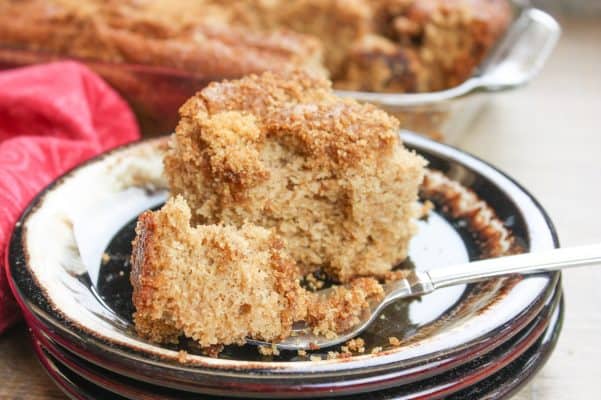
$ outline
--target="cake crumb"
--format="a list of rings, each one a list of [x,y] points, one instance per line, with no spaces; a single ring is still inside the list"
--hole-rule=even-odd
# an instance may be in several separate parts
[[[201,350],[202,354],[212,358],[217,358],[224,348],[224,346],[220,344],[216,345],[212,345],[207,347],[203,347]]]
[[[394,337],[389,337],[388,340],[390,345],[397,347],[401,345],[401,341],[396,337],[392,336]]]
[[[339,354],[338,352],[330,351],[327,354],[327,359],[329,360],[333,359],[337,359]]]
[[[348,341],[346,344],[347,349],[352,352],[364,353],[365,351],[365,341],[361,338],[356,338]]]
[[[321,361],[322,359],[322,357],[318,355],[311,355],[310,357],[310,361]]]
[[[178,361],[181,363],[185,363],[187,360],[188,352],[184,350],[180,350],[178,353]]]
[[[422,205],[421,207],[419,219],[423,219],[427,218],[430,212],[434,209],[434,205],[432,201],[428,200],[426,200]]]
[[[306,279],[307,287],[312,291],[316,291],[322,289],[326,282],[318,278],[313,274],[315,273],[311,273],[307,275],[306,274],[305,281]]]
[[[410,270],[404,269],[400,269],[398,270],[390,271],[385,274],[384,277],[384,283],[388,283],[401,280],[401,279],[405,279],[410,275],[412,271]]]
[[[382,351],[382,347],[378,346],[376,347],[375,347],[371,350],[371,354],[376,354]]]
[[[272,355],[272,351],[271,347],[267,346],[258,346],[258,351],[261,355],[266,356],[270,356]]]
[[[300,349],[298,350],[297,351],[298,356],[304,357],[308,354],[307,353],[305,350],[301,349]]]
[[[317,335],[323,335],[330,339],[336,337],[339,332],[343,332],[351,328],[360,322],[362,313],[368,308],[370,301],[377,301],[383,297],[384,293],[382,286],[378,281],[372,278],[357,278],[347,285],[343,286],[335,286],[325,297],[321,292],[312,293],[308,300],[309,306],[307,312],[306,322],[313,328],[313,333]]]
[[[259,346],[258,349],[259,353],[264,356],[277,356],[281,355],[279,350],[275,344],[270,345],[272,346]]]
[[[111,259],[110,255],[105,252],[102,255],[101,259],[102,265],[103,265],[107,264],[110,260]]]

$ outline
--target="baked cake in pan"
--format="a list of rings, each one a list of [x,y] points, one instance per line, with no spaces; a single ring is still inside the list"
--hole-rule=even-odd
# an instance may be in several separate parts
[[[439,90],[453,86],[467,79],[512,20],[512,10],[509,0],[258,0],[187,0],[174,2],[165,0],[84,1],[66,0],[0,0],[0,47],[34,50],[59,55],[117,63],[139,64],[171,68],[208,78],[239,77],[249,73],[298,67],[319,71],[325,66],[336,87],[357,90],[393,92],[421,92]]]

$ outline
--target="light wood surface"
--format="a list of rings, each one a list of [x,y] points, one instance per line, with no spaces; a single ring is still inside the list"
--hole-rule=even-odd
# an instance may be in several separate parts
[[[598,208],[601,201],[601,18],[586,20],[563,20],[564,34],[557,49],[540,77],[529,86],[521,90],[498,95],[481,114],[470,132],[457,145],[489,161],[514,177],[534,194],[546,208],[556,225],[563,246],[601,242],[601,213]],[[564,274],[564,285],[567,307],[564,326],[557,348],[540,374],[517,396],[516,400],[562,400],[601,399],[601,268],[593,269],[570,270]],[[64,399],[63,395],[51,382],[37,363],[27,340],[25,327],[21,324],[0,337],[0,399]]]
[[[568,246],[601,242],[601,214],[598,209],[601,202],[601,18],[585,20],[562,20],[564,34],[549,63],[537,80],[523,90],[499,95],[478,119],[469,134],[459,143],[460,147],[487,160],[511,175],[535,195],[546,209],[555,223],[562,246]],[[593,269],[575,269],[565,272],[563,281],[566,305],[564,326],[557,347],[546,366],[530,385],[515,398],[521,400],[562,400],[601,399],[601,268]]]

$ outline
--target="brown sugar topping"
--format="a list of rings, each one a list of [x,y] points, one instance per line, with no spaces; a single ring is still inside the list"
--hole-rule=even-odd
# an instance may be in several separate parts
[[[282,144],[307,157],[307,162],[332,169],[354,167],[364,159],[383,153],[389,154],[398,142],[398,121],[372,105],[360,104],[354,101],[337,98],[332,92],[328,81],[320,77],[315,77],[303,71],[295,71],[289,74],[267,73],[260,76],[252,75],[238,81],[213,83],[187,102],[180,110],[182,121],[178,130],[197,126],[207,153],[212,173],[224,175],[243,184],[251,185],[266,175],[258,160],[257,147],[261,146],[267,136],[275,137]],[[223,163],[224,157],[215,157],[215,149],[222,148],[224,143],[229,145],[227,163]],[[236,136],[242,140],[236,144],[232,143]],[[208,126],[209,134],[204,132]],[[211,129],[212,125],[220,129]]]

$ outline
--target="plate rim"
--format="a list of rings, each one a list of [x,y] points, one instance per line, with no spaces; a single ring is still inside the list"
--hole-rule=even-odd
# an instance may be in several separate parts
[[[540,350],[530,358],[535,358],[534,362],[528,362],[529,369],[525,375],[521,373],[511,379],[509,384],[501,385],[492,392],[487,394],[484,398],[505,398],[515,393],[531,380],[547,361],[555,347],[562,329],[565,305],[563,292],[559,281],[557,288],[558,293],[554,296],[552,308],[544,320],[537,322],[537,326],[544,324],[544,328],[533,338],[528,337],[529,345],[517,354],[515,352],[507,351],[498,357],[507,361],[502,367],[494,369],[491,373],[481,377],[471,384],[462,386],[456,390],[449,392],[437,392],[432,395],[436,397],[442,395],[455,395],[472,387],[479,385],[494,375],[503,371],[536,346]],[[46,339],[39,339],[38,334],[31,329],[30,338],[38,359],[47,373],[51,374],[44,360],[40,359],[40,348],[45,346],[41,342]],[[73,373],[79,377],[97,386],[99,384],[80,374],[75,370],[57,359],[58,362],[62,364]],[[400,384],[382,390],[392,390],[404,386]],[[105,389],[120,396],[125,396],[125,392],[121,393]],[[54,383],[63,388],[53,377]],[[191,397],[196,393],[190,393]],[[537,328],[528,328],[533,330]]]

